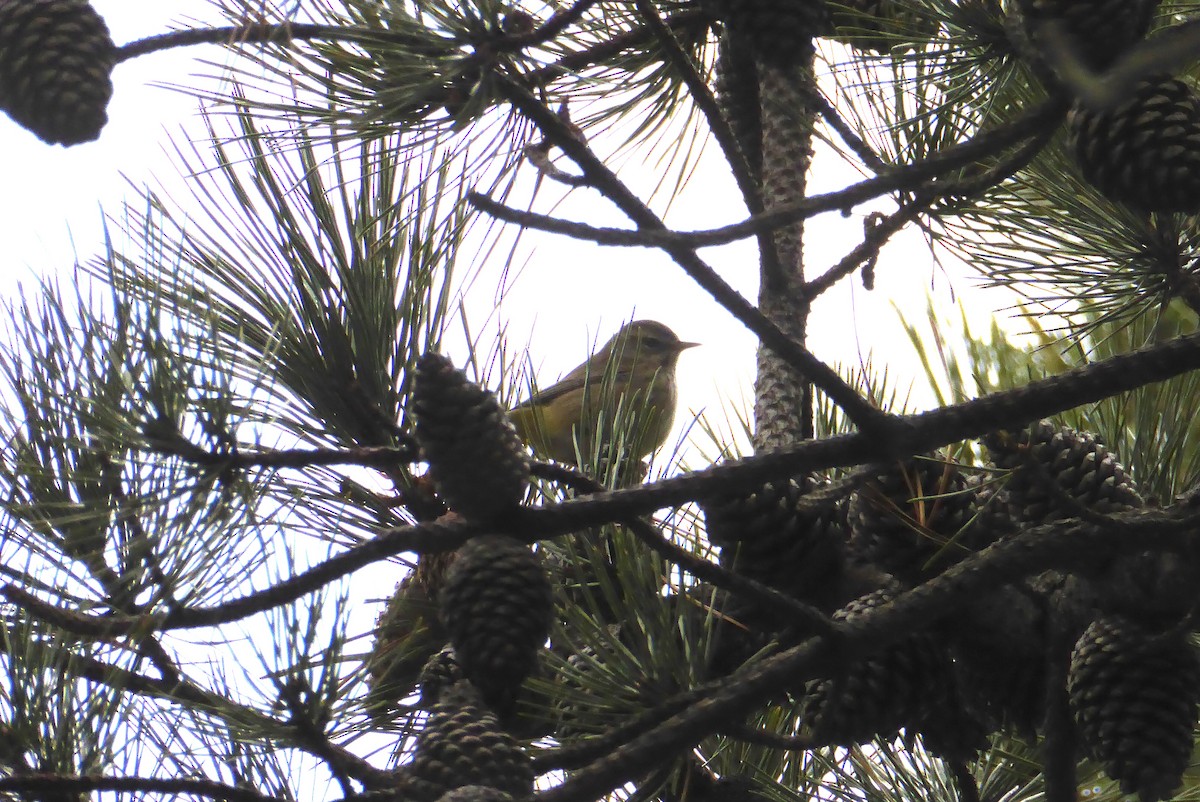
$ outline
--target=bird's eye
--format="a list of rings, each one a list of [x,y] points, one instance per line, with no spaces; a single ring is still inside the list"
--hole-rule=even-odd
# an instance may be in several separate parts
[[[650,349],[660,349],[663,345],[663,341],[657,337],[652,336],[643,338],[643,342],[644,346]]]

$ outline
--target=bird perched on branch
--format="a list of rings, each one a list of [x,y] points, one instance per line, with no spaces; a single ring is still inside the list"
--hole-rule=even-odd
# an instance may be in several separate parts
[[[552,386],[536,391],[532,397],[510,411],[510,418],[522,439],[541,456],[574,465],[577,461],[576,445],[585,459],[599,443],[619,442],[628,458],[642,459],[663,444],[671,429],[677,400],[675,372],[680,353],[698,344],[681,341],[671,329],[657,321],[639,320],[627,324],[598,351]]]

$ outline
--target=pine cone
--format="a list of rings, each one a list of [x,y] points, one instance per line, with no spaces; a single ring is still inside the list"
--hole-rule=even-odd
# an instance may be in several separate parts
[[[882,54],[889,54],[896,46],[906,46],[911,49],[914,44],[928,40],[937,34],[939,27],[938,20],[913,8],[911,3],[891,0],[835,0],[829,3],[832,20],[833,34],[832,38],[856,49],[867,50]]]
[[[1013,470],[1006,487],[1012,501],[1014,518],[1036,524],[1071,516],[1077,514],[1065,497],[1095,512],[1106,513],[1142,507],[1144,503],[1131,480],[1113,454],[1092,435],[1056,425],[1044,420],[1027,430],[1014,434],[1003,432],[988,436],[984,441],[996,466]]]
[[[1200,102],[1191,86],[1179,79],[1160,78],[1141,81],[1129,99],[1108,111],[1093,111],[1077,102],[1067,117],[1069,146],[1085,179],[1110,199],[1144,211],[1190,213],[1200,210]]]
[[[73,145],[97,139],[107,120],[106,108],[113,92],[111,73],[115,63],[116,49],[103,18],[84,0],[0,0],[0,107],[15,121],[49,144]]]
[[[607,712],[590,703],[593,698],[588,688],[593,679],[604,674],[606,650],[597,648],[594,643],[583,643],[576,652],[567,656],[568,668],[554,668],[546,673],[556,681],[554,687],[547,696],[547,705],[550,709],[552,734],[559,743],[565,744],[602,734],[611,719]],[[606,626],[609,638],[619,639],[621,626],[617,624],[610,624]]]
[[[753,177],[757,180],[761,180],[762,158],[762,143],[761,112],[757,72],[752,50],[744,37],[726,31],[721,38],[715,72],[716,77],[714,93],[719,108]]]
[[[482,692],[484,700],[503,716],[511,712],[519,686],[536,665],[537,653],[546,641],[553,611],[551,589],[540,559],[529,547],[504,536],[481,536],[471,540],[459,550],[459,555],[448,571],[438,600],[441,616],[464,674]]]
[[[847,746],[868,741],[879,735],[891,735],[906,727],[917,729],[922,722],[931,721],[931,712],[955,702],[947,692],[951,666],[946,653],[928,633],[917,633],[845,668],[841,676],[810,682],[801,701],[800,710],[805,729],[816,742]],[[872,609],[887,604],[895,595],[896,589],[887,588],[865,595],[833,614],[835,620],[850,621]]]
[[[416,437],[430,466],[429,470],[438,490],[451,509],[472,520],[494,521],[518,507],[529,479],[529,458],[511,422],[493,394],[471,382],[443,356],[429,353],[418,361],[413,398]]]
[[[432,802],[448,791],[473,785],[493,788],[519,798],[529,796],[533,790],[533,773],[528,757],[513,738],[503,730],[494,715],[481,705],[475,692],[464,682],[444,692],[442,701],[435,705],[418,739],[404,792],[421,802]]]
[[[1191,757],[1200,691],[1200,660],[1183,632],[1154,635],[1119,617],[1104,617],[1093,622],[1076,643],[1068,678],[1069,697],[1083,743],[1126,794],[1138,794],[1144,802],[1168,798],[1180,784]]]
[[[841,563],[845,537],[840,501],[833,499],[813,510],[804,506],[805,491],[796,480],[782,480],[768,483],[751,493],[713,498],[702,502],[709,541],[721,549],[721,564],[801,598],[811,598]]]
[[[824,3],[810,0],[711,0],[712,11],[723,20],[731,33],[744,37],[757,59],[775,67],[785,67],[798,64],[813,52],[812,38],[829,29],[828,13]]]
[[[1159,0],[1019,0],[1019,6],[1036,43],[1043,44],[1045,23],[1052,21],[1057,24],[1059,31],[1071,41],[1079,57],[1090,66],[1098,70],[1107,67],[1130,47],[1145,36],[1154,18]]]
[[[980,549],[990,544],[1010,536],[1018,531],[1017,521],[1013,519],[1011,494],[1005,489],[1003,479],[990,473],[969,475],[967,479],[967,485],[975,494],[974,504],[976,515],[972,525],[971,542]]]
[[[965,478],[954,464],[939,459],[915,458],[891,466],[851,495],[847,515],[851,534],[850,553],[907,582],[916,584],[934,575],[975,549],[971,524],[975,516],[975,494],[969,489]]]

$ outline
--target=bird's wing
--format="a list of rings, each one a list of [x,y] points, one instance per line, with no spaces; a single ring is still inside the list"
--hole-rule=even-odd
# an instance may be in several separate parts
[[[517,405],[514,409],[520,409],[530,407],[536,404],[543,404],[572,391],[584,388],[590,379],[595,380],[585,371],[577,368],[565,377],[548,388],[540,389],[530,398]]]

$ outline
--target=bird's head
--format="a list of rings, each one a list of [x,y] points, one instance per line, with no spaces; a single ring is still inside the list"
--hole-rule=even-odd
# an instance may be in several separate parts
[[[616,353],[621,371],[632,370],[636,364],[637,370],[652,372],[673,369],[680,354],[699,343],[681,341],[669,327],[656,321],[638,320],[625,325],[600,351],[607,359]]]

